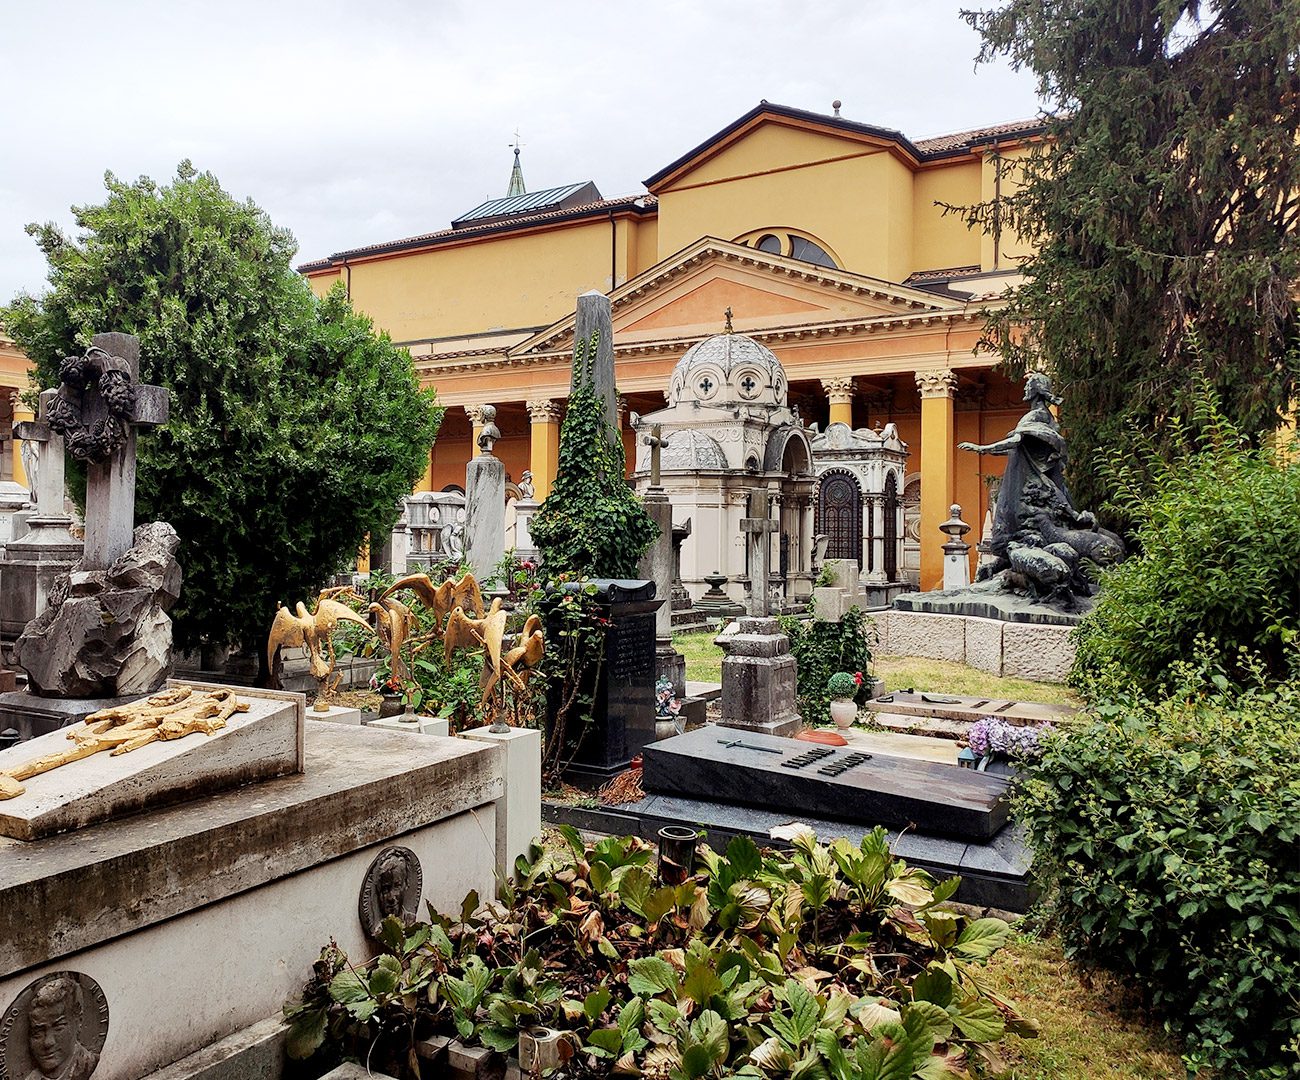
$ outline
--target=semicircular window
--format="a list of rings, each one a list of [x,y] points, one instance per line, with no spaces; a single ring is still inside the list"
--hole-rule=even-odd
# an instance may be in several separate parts
[[[790,235],[790,257],[818,265],[834,268],[835,264],[827,252],[815,243],[802,237]]]
[[[831,268],[837,268],[837,264],[831,255],[816,242],[808,238],[786,230],[759,231],[741,236],[735,241],[743,246],[752,246],[756,249],[772,254],[782,255],[815,265]]]

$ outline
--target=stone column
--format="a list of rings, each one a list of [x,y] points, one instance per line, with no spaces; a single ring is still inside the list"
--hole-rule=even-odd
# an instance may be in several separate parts
[[[596,341],[596,353],[585,357],[584,369],[580,372],[576,365],[571,375],[571,391],[588,378],[593,383],[597,396],[603,401],[606,420],[613,432],[618,433],[621,427],[616,411],[615,364],[610,299],[603,294],[594,290],[578,296],[575,320],[575,342],[590,342],[594,334]]]
[[[533,399],[526,402],[530,420],[530,465],[534,486],[534,499],[539,503],[544,501],[551,491],[557,473],[560,429],[560,404],[552,399]]]
[[[21,453],[22,440],[14,436],[8,447],[12,454],[11,469],[10,475],[15,482],[27,488],[31,488],[31,481],[26,472]],[[36,415],[20,402],[18,389],[0,388],[0,393],[9,393],[12,410],[13,424],[15,430],[19,423],[33,421]]]
[[[471,459],[480,455],[479,439],[485,423],[483,413],[483,407],[479,405],[468,405],[463,407],[466,414],[471,424]]]
[[[954,399],[957,383],[957,376],[949,368],[916,372],[916,381],[921,397],[921,438],[920,591],[940,589],[943,578],[943,553],[936,537],[953,501],[955,489]]]
[[[821,380],[821,384],[828,398],[830,407],[829,416],[829,423],[843,423],[851,428],[853,420],[852,415],[852,406],[855,388],[855,380],[851,377],[835,377]]]

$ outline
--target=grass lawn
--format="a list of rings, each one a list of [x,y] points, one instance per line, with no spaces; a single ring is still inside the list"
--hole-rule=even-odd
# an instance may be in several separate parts
[[[1135,998],[1113,979],[1100,972],[1086,978],[1065,959],[1056,940],[1018,937],[991,959],[984,979],[994,992],[1015,1002],[1022,1014],[1039,1022],[1040,1038],[1028,1040],[1009,1035],[1002,1046],[1008,1069],[1003,1075],[1008,1080],[1178,1080],[1186,1076],[1176,1043],[1154,1022],[1138,1013]]]
[[[873,674],[884,679],[889,690],[911,687],[916,690],[962,695],[1005,698],[1054,704],[1079,705],[1077,698],[1063,685],[992,676],[961,664],[917,658],[893,657],[872,661]],[[713,643],[715,632],[675,634],[672,645],[686,658],[686,678],[691,681],[721,682],[722,651]]]

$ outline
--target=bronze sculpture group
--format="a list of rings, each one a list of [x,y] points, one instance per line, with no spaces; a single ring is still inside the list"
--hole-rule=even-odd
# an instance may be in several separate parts
[[[1030,407],[1011,432],[1001,441],[986,445],[961,442],[958,449],[1008,457],[998,493],[991,534],[985,546],[991,559],[980,566],[972,591],[1000,591],[1020,593],[1035,601],[1072,612],[1098,590],[1090,571],[1120,562],[1125,553],[1122,541],[1115,533],[1099,527],[1093,513],[1075,509],[1065,482],[1066,443],[1051,407],[1060,404],[1046,375],[1032,372],[1026,379],[1024,398]]]
[[[507,635],[508,614],[498,597],[486,606],[476,578],[468,572],[458,580],[448,579],[436,584],[425,572],[401,577],[367,606],[374,625],[341,600],[363,601],[351,588],[322,591],[312,612],[299,602],[296,615],[283,605],[275,617],[267,645],[268,664],[273,672],[277,655],[282,647],[302,647],[307,653],[310,671],[320,685],[314,709],[327,712],[341,676],[334,674],[336,659],[331,636],[343,622],[363,626],[388,653],[391,675],[401,686],[409,685],[412,679],[411,663],[425,650],[441,642],[446,667],[450,667],[455,650],[483,650],[479,710],[485,722],[496,723],[507,708],[506,688],[522,696],[545,651],[540,619],[533,615],[513,638]],[[411,607],[394,594],[409,590],[430,616],[428,629],[417,634],[420,621]]]

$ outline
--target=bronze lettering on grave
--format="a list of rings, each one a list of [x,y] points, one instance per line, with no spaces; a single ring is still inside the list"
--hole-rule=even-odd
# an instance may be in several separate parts
[[[27,985],[0,1018],[0,1080],[87,1080],[96,1070],[108,1034],[109,1012],[105,995],[96,981],[84,973],[63,971],[40,977]]]
[[[383,920],[391,915],[408,925],[417,919],[422,893],[423,875],[419,858],[411,849],[400,846],[391,846],[382,850],[371,863],[364,877],[359,900],[359,915],[364,931],[373,938],[378,938]]]
[[[607,649],[610,676],[616,678],[632,678],[653,674],[656,642],[654,614],[627,616],[615,622],[610,631]]]

